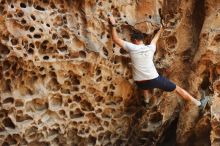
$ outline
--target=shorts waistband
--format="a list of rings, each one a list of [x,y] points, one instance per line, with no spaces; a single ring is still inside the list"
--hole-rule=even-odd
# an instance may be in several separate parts
[[[134,81],[137,83],[141,83],[151,81],[149,80],[143,80],[139,81]]]

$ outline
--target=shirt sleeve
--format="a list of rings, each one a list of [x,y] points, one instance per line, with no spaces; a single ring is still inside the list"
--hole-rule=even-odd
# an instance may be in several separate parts
[[[123,47],[126,51],[131,52],[129,51],[134,50],[135,46],[136,45],[129,42],[125,41],[124,42],[124,46]]]
[[[152,45],[152,44],[147,46],[150,48],[155,52],[156,50],[156,45]]]

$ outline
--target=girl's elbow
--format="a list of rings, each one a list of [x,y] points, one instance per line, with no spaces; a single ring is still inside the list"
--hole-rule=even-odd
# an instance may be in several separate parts
[[[118,38],[117,37],[113,37],[112,39],[114,42],[118,42]]]

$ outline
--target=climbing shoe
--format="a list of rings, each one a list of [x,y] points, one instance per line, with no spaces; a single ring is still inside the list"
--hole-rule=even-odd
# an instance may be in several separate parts
[[[203,111],[204,111],[207,105],[209,100],[210,100],[210,96],[206,96],[204,97],[200,100],[201,104],[199,107],[200,110]]]

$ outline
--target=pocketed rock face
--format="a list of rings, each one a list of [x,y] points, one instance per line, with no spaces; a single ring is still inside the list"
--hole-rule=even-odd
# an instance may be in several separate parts
[[[210,145],[215,146],[220,145],[219,138],[220,113],[220,107],[219,109],[220,99],[220,79],[219,81],[220,73],[220,59],[219,61],[220,54],[219,50],[220,50],[219,46],[220,42],[218,38],[219,38],[220,34],[220,23],[219,25],[220,17],[219,9],[220,7],[220,3],[215,0],[205,1],[204,5],[206,9],[205,10],[206,16],[205,14],[205,19],[200,36],[200,41],[198,49],[193,61],[196,65],[195,73],[191,77],[192,81],[196,81],[194,83],[190,82],[195,91],[195,83],[201,85],[200,87],[204,90],[206,95],[212,95],[211,105],[207,108],[206,115],[202,123],[196,125],[203,125],[201,129],[200,128],[201,133],[197,135],[197,138],[205,140],[208,136],[210,139]],[[203,143],[204,145],[204,140]]]
[[[80,1],[16,1],[9,1],[1,0],[1,40],[0,44],[1,54],[1,87],[0,134],[0,143],[4,145],[93,145],[107,145],[120,144],[126,137],[131,119],[131,116],[124,111],[124,102],[133,96],[133,92],[130,67],[126,64],[129,60],[127,55],[113,53],[112,48],[112,44],[107,28],[107,19],[102,6],[102,2],[96,3]],[[111,6],[111,3],[105,2],[103,4]],[[93,15],[93,8],[98,15]]]
[[[176,142],[180,145],[190,144],[195,146],[203,144],[219,146],[219,89],[220,84],[219,77],[220,72],[219,63],[219,8],[220,3],[216,0],[178,0],[174,1],[164,0],[153,1],[149,0],[131,0],[127,1],[117,0],[102,1],[98,0],[72,1],[46,0],[39,1],[33,0],[0,0],[0,92],[0,145],[7,145],[143,145],[155,145],[163,143],[169,127],[178,118],[176,133]],[[146,33],[146,42],[153,36],[153,32],[158,28],[159,19],[159,11],[161,11],[166,27],[158,43],[158,51],[155,57],[156,66],[159,72],[185,88],[199,99],[202,90],[206,95],[212,96],[212,103],[206,109],[204,115],[199,116],[198,109],[191,104],[181,107],[177,96],[173,93],[165,93],[160,90],[155,91],[146,109],[140,100],[140,96],[133,83],[129,55],[112,42],[107,15],[111,11],[118,23],[117,31],[123,39],[129,40],[129,34],[136,29]]]

